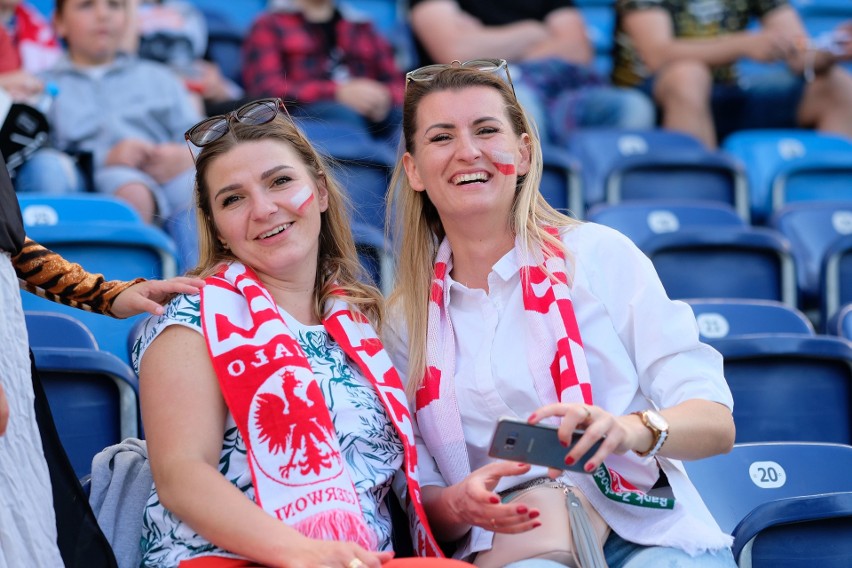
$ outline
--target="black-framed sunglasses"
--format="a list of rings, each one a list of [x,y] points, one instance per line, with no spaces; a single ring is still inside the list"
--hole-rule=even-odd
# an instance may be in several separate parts
[[[507,61],[504,59],[475,59],[462,62],[457,60],[447,64],[434,64],[425,66],[411,71],[406,74],[406,88],[411,81],[418,82],[430,81],[440,72],[449,68],[471,68],[484,72],[496,74],[508,84],[512,89],[513,95],[515,94],[513,83],[510,75]]]
[[[232,119],[247,125],[259,125],[271,122],[281,111],[289,118],[290,116],[282,99],[278,98],[268,98],[250,102],[226,114],[206,118],[195,125],[185,132],[185,138],[194,160],[197,156],[197,152],[193,152],[192,145],[199,149],[221,138],[230,130],[230,123]]]

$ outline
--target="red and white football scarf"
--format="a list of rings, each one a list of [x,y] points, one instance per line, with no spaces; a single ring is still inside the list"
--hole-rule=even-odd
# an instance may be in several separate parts
[[[15,24],[14,35],[14,40],[17,46],[22,69],[31,73],[37,73],[51,68],[62,55],[62,50],[50,24],[37,9],[20,2],[16,7],[14,13]]]
[[[275,301],[252,270],[237,262],[222,267],[201,291],[202,324],[210,355],[225,400],[245,442],[257,503],[269,513],[311,538],[355,542],[372,551],[377,548],[376,535],[365,522],[356,490],[344,464],[331,416],[306,356],[280,314]],[[412,539],[417,553],[422,556],[442,556],[432,535],[422,508],[412,424],[401,382],[370,322],[342,301],[334,300],[329,316],[323,322],[327,331],[373,385],[403,443],[408,492],[404,500],[410,512]]]
[[[520,267],[520,275],[525,313],[525,328],[529,350],[527,357],[535,388],[541,400],[546,404],[558,401],[593,404],[592,390],[580,333],[570,296],[566,263],[563,252],[555,247],[547,247],[532,258],[534,263]],[[455,369],[455,342],[452,323],[445,306],[446,277],[452,251],[446,237],[438,250],[428,312],[426,371],[423,382],[416,394],[416,413],[421,434],[448,482],[456,483],[471,473],[453,381]],[[591,476],[580,474],[570,476],[594,503],[598,496],[588,494],[594,478],[595,492],[611,500],[649,508],[672,509],[675,499],[648,497],[603,463]],[[549,228],[548,232],[558,238],[557,229]]]

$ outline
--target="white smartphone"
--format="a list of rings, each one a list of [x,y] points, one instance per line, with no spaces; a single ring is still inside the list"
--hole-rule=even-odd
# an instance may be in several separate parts
[[[565,464],[565,458],[573,446],[584,433],[583,429],[574,431],[571,444],[567,447],[563,446],[558,436],[557,427],[545,424],[532,424],[512,418],[501,418],[496,426],[489,451],[491,457],[544,466],[557,469],[586,473],[583,469],[587,461],[595,454],[603,440],[599,440],[576,462],[570,466]]]

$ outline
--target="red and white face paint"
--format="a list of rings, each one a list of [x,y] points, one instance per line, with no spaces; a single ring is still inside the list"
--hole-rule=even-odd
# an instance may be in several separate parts
[[[314,194],[308,186],[306,185],[293,194],[290,199],[290,205],[297,213],[302,214],[314,198]]]
[[[505,175],[512,175],[516,173],[516,167],[514,161],[513,153],[496,150],[490,152],[492,161],[499,172]]]

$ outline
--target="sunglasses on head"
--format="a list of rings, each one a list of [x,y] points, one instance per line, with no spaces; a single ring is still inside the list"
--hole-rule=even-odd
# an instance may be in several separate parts
[[[423,82],[433,80],[436,75],[442,71],[451,68],[469,68],[488,73],[492,73],[497,75],[512,88],[513,96],[514,94],[514,88],[509,71],[508,64],[505,59],[475,59],[462,62],[456,60],[448,64],[434,64],[425,66],[406,73],[406,88],[410,82]]]
[[[219,139],[229,131],[231,119],[246,125],[259,125],[271,122],[282,111],[289,119],[289,114],[281,98],[268,98],[250,102],[226,114],[214,116],[201,121],[185,132],[185,139],[195,160],[197,154],[189,144],[193,145],[199,149]]]

